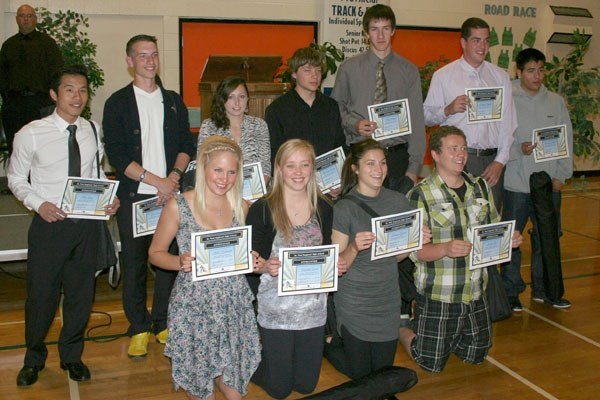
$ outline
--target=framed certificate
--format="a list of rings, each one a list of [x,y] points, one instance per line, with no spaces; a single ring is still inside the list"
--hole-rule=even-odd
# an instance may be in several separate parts
[[[373,133],[372,138],[378,141],[400,136],[407,135],[412,132],[408,99],[397,100],[368,106],[369,119],[377,123],[378,127]]]
[[[374,260],[397,255],[421,249],[423,245],[422,223],[423,219],[423,210],[422,208],[405,212],[371,219],[372,227],[372,231],[376,234],[375,242],[371,247],[371,259]]]
[[[158,196],[154,196],[154,197],[144,200],[136,202],[132,204],[133,233],[133,237],[137,237],[154,234],[163,206],[157,204]]]
[[[512,253],[512,237],[514,232],[515,220],[499,222],[498,223],[483,225],[472,228],[471,240],[472,248],[470,255],[470,262],[469,267],[471,270],[510,261]]]
[[[94,219],[108,220],[109,218],[105,211],[104,207],[113,202],[120,181],[96,179],[92,178],[69,177],[68,176],[59,208],[67,214],[67,218]]]
[[[538,129],[534,129],[533,132],[532,143],[537,144],[533,152],[535,163],[566,158],[570,156],[567,140],[567,128],[565,124]]]
[[[485,87],[481,88],[476,88],[466,89],[466,94],[469,100],[467,111],[468,118],[467,123],[483,123],[501,121],[503,116],[503,87]]]
[[[194,259],[192,262],[192,277],[193,281],[197,281],[252,272],[251,242],[252,232],[252,226],[237,227],[196,233],[192,233],[191,238],[191,254]]]
[[[295,248],[281,248],[279,251],[279,259],[281,262],[281,268],[278,277],[278,295],[281,296],[316,293],[337,291],[338,279],[338,270],[337,265],[339,249],[338,244],[330,245]]]
[[[262,168],[260,162],[243,165],[243,198],[249,201],[253,202],[262,197],[263,197],[266,192],[266,187]]]
[[[339,147],[316,157],[316,171],[317,183],[321,192],[325,194],[336,188],[341,187],[341,173],[345,158],[344,152],[342,147]]]

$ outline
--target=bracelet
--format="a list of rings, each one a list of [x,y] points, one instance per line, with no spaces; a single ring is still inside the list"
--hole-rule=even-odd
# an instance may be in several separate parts
[[[184,175],[184,172],[180,169],[176,167],[174,167],[171,172],[175,172],[177,174],[181,177]]]
[[[144,179],[146,175],[147,171],[148,170],[144,169],[139,178],[139,181],[142,182],[143,182]]]

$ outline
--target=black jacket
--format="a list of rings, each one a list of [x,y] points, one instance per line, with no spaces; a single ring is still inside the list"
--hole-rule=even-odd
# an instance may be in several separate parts
[[[117,194],[122,200],[135,197],[140,183],[125,176],[124,171],[130,163],[134,161],[142,165],[142,145],[139,115],[132,82],[110,96],[105,104],[103,118],[103,129],[105,145],[105,150],[110,162],[116,169],[117,173],[116,178],[120,182]],[[167,90],[161,87],[164,105],[164,120],[163,125],[166,162],[166,175],[172,169],[179,153],[186,153],[192,158],[196,151],[190,131],[187,109],[180,96],[175,92]]]

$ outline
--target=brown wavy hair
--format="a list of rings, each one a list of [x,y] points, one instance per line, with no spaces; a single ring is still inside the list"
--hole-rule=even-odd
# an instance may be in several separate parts
[[[221,128],[226,129],[230,127],[230,123],[225,110],[225,104],[227,101],[229,96],[238,86],[243,85],[249,99],[249,92],[245,80],[237,76],[231,76],[222,80],[217,87],[216,91],[212,100],[211,113],[211,118],[217,128]]]

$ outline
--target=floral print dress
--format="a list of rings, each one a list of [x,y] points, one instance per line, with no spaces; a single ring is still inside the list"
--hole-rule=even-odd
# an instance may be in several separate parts
[[[261,351],[256,320],[252,304],[253,297],[244,275],[237,275],[193,282],[191,273],[180,272],[173,287],[169,304],[168,325],[169,335],[164,354],[172,360],[172,376],[175,388],[182,388],[192,395],[204,398],[213,393],[213,379],[221,375],[226,385],[245,395],[251,377],[259,364]],[[179,210],[180,226],[176,236],[178,245],[181,253],[191,251],[191,233],[207,230],[196,223],[189,205],[182,195],[177,195],[176,200]],[[238,226],[238,222],[234,218],[231,226]]]

